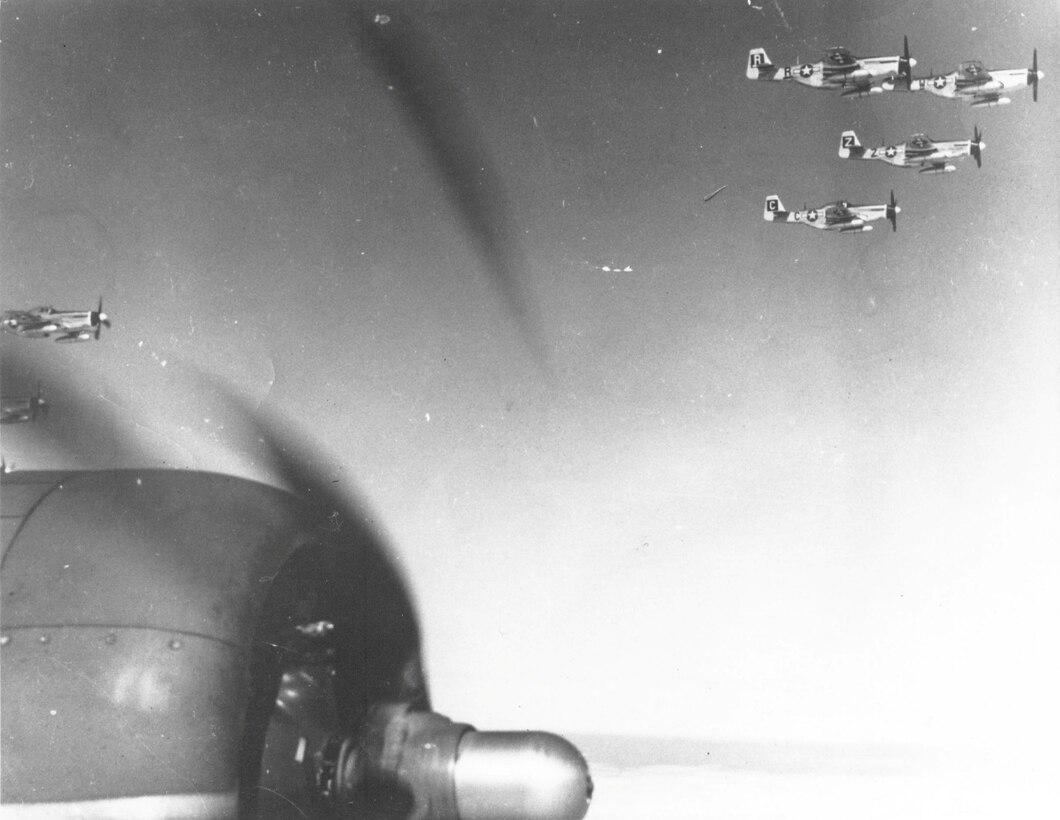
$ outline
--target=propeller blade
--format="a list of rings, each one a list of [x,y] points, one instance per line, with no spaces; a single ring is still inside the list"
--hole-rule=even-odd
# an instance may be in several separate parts
[[[95,329],[94,337],[97,341],[100,337],[101,330],[104,325],[109,329],[111,326],[109,319],[103,311],[103,305],[102,296],[100,296],[97,309],[90,317],[90,323]]]
[[[897,201],[893,189],[891,191],[889,204],[888,204],[886,213],[887,219],[892,223],[892,232],[896,232],[897,228]]]
[[[898,70],[899,78],[903,80],[907,91],[911,91],[911,83],[912,79],[911,68],[911,56],[908,43],[908,36],[903,36],[903,54],[898,63]]]
[[[1032,97],[1034,102],[1037,102],[1038,98],[1038,85],[1039,79],[1037,59],[1037,50],[1035,47],[1033,51],[1032,67],[1031,67],[1028,79],[1029,79],[1032,87]]]
[[[975,157],[975,168],[983,168],[983,134],[980,130],[977,124],[972,130],[972,156]]]

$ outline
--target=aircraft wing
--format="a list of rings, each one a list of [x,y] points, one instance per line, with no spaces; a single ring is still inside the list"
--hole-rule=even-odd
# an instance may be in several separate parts
[[[843,86],[859,92],[864,92],[871,88],[873,84],[871,75],[861,72],[857,72],[844,75]]]
[[[58,324],[50,320],[40,320],[33,317],[26,317],[25,319],[17,321],[15,327],[19,332],[50,331],[59,328]]]
[[[1002,95],[1000,90],[985,91],[977,88],[972,88],[961,91],[962,95],[973,97],[970,104],[974,106],[996,104],[1001,99]]]
[[[27,410],[17,410],[5,407],[0,415],[0,424],[19,423],[31,420],[31,413]]]

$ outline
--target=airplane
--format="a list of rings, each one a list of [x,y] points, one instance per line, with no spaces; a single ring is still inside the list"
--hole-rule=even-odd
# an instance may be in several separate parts
[[[843,131],[838,154],[843,159],[879,160],[898,167],[920,167],[920,174],[932,174],[949,173],[956,170],[956,166],[945,161],[970,155],[975,158],[978,168],[982,165],[982,151],[986,146],[976,125],[971,140],[945,141],[935,141],[924,134],[914,134],[907,143],[869,148],[863,148],[854,130]]]
[[[1011,98],[1001,95],[1006,91],[1014,91],[1030,86],[1033,100],[1037,103],[1039,82],[1045,74],[1037,68],[1037,49],[1034,48],[1031,68],[1024,69],[986,69],[980,60],[962,61],[955,72],[948,74],[922,78],[903,78],[902,86],[889,79],[881,85],[887,91],[903,90],[914,91],[926,90],[941,97],[967,101],[973,106],[997,106],[1010,104]]]
[[[35,396],[5,398],[0,396],[0,424],[20,423],[36,421],[38,414],[42,413],[46,416],[49,406],[42,397],[39,382]]]
[[[843,199],[817,208],[798,211],[789,211],[785,209],[779,197],[775,195],[768,196],[765,201],[764,220],[772,222],[802,223],[814,228],[849,233],[872,231],[872,227],[867,222],[886,217],[892,223],[892,230],[896,232],[896,217],[900,210],[892,189],[889,203],[882,205],[853,205]]]
[[[13,310],[5,311],[0,318],[0,325],[3,329],[28,338],[44,338],[55,337],[55,341],[61,343],[80,342],[99,339],[102,327],[111,327],[109,319],[103,311],[102,296],[100,298],[97,309],[92,311],[60,311],[48,306],[38,307],[27,311]]]
[[[910,56],[907,38],[904,38],[903,54],[899,56],[856,58],[844,47],[834,47],[827,50],[821,62],[782,67],[774,65],[763,48],[750,49],[746,76],[751,80],[784,80],[793,79],[800,84],[823,89],[840,89],[842,97],[862,97],[882,92],[882,88],[874,83],[879,79],[884,78],[908,80],[911,76],[911,68],[917,61]]]

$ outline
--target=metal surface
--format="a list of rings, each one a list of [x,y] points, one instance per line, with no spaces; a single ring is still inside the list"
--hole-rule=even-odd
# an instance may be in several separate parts
[[[587,813],[593,789],[586,761],[574,746],[561,737],[543,732],[469,732],[462,737],[453,777],[460,820],[579,820]]]
[[[147,470],[6,474],[3,483],[4,552],[0,628],[1,743],[0,772],[4,816],[33,818],[166,817],[338,817],[461,820],[581,820],[588,807],[592,787],[584,758],[563,738],[539,732],[482,733],[431,711],[420,663],[419,632],[409,593],[378,538],[339,500],[310,507],[289,493],[237,478],[205,473]]]
[[[289,555],[308,540],[308,522],[295,497],[275,489],[227,476],[176,471],[128,470],[85,473],[14,473],[3,475],[4,554],[0,619],[0,721],[3,727],[0,779],[5,815],[18,806],[50,817],[121,815],[133,800],[185,794],[189,806],[213,806],[186,816],[216,816],[215,808],[235,805],[248,685],[247,656],[272,578]]]

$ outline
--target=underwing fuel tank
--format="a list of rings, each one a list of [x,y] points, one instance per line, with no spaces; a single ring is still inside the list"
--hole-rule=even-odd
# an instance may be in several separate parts
[[[545,732],[480,732],[432,710],[420,662],[420,631],[408,589],[383,544],[356,511],[317,507],[288,492],[231,476],[160,470],[4,473],[0,505],[3,547],[0,622],[0,817],[7,818],[402,818],[406,820],[581,819],[588,810],[593,785],[579,750],[562,738]]]
[[[952,173],[956,171],[956,166],[950,163],[940,166],[931,166],[924,168],[919,171],[920,174],[929,175],[935,175],[948,173]]]
[[[859,99],[882,93],[884,89],[878,86],[871,86],[866,88],[855,88],[842,91],[840,97],[848,99]]]

